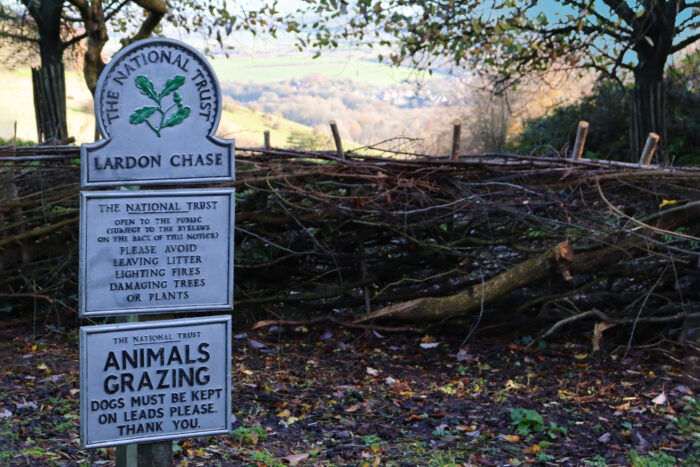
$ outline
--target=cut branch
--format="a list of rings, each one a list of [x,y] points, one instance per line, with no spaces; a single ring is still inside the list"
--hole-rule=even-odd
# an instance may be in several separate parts
[[[464,314],[479,310],[482,305],[491,303],[518,288],[541,279],[549,275],[553,265],[569,263],[573,260],[573,251],[568,241],[564,241],[555,245],[536,257],[527,260],[482,283],[476,284],[457,294],[445,297],[421,298],[389,306],[375,311],[356,320],[355,323],[363,323],[378,319],[389,319],[404,322],[430,322],[439,320],[455,314]],[[482,300],[482,289],[484,295]]]

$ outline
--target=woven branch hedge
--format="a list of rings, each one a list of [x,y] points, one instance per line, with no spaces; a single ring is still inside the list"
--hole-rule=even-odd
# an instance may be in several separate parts
[[[700,169],[645,167],[601,161],[582,161],[497,154],[464,156],[459,160],[375,151],[375,157],[349,153],[343,162],[332,154],[238,148],[236,157],[235,314],[250,319],[307,319],[323,317],[354,325],[409,323],[419,328],[432,324],[471,326],[477,321],[485,327],[522,320],[561,320],[580,316],[623,324],[665,321],[672,326],[699,311],[694,289],[700,245]],[[48,321],[77,322],[78,209],[79,167],[76,147],[0,148],[0,176],[3,188],[0,211],[0,311],[19,314],[38,313]]]

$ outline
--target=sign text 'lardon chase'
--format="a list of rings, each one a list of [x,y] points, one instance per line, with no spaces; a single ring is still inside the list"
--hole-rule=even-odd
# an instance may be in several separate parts
[[[221,115],[221,93],[218,81],[210,64],[195,50],[179,42],[161,37],[137,42],[116,54],[101,74],[95,93],[95,112],[98,128],[105,139],[82,146],[82,183],[83,187],[136,184],[175,183],[192,183],[230,181],[234,178],[234,145],[232,140],[223,140],[214,136]]]

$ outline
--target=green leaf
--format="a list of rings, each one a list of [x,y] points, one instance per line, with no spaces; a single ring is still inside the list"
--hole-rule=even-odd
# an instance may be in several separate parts
[[[138,124],[142,123],[155,112],[159,109],[157,108],[159,107],[148,106],[137,109],[130,116],[129,120],[131,124]]]
[[[185,77],[181,75],[178,75],[168,80],[167,81],[163,90],[160,94],[160,98],[162,98],[177,90],[183,85],[185,81]]]
[[[149,79],[149,78],[143,75],[136,76],[135,82],[136,86],[140,89],[142,93],[156,102],[160,104],[159,99],[155,91],[153,83]]]
[[[174,126],[179,124],[187,118],[190,114],[190,107],[181,107],[173,114],[172,114],[162,126],[162,128]]]

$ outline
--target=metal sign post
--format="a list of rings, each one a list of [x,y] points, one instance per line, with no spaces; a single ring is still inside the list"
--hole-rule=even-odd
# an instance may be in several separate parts
[[[208,189],[82,192],[80,210],[80,317],[117,316],[118,324],[82,327],[80,332],[81,388],[81,443],[86,448],[117,446],[117,466],[172,466],[172,439],[228,433],[231,421],[230,392],[231,316],[222,316],[139,322],[138,314],[226,311],[233,310],[233,237],[235,189]],[[166,184],[229,182],[235,180],[234,141],[215,137],[221,114],[221,89],[212,67],[201,54],[183,42],[158,38],[137,41],[116,54],[101,74],[95,93],[95,117],[102,140],[81,147],[81,188]]]

